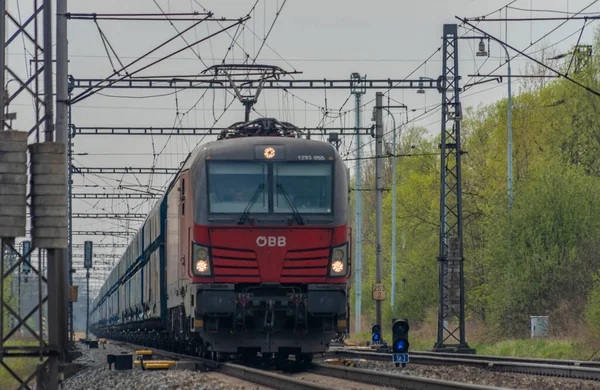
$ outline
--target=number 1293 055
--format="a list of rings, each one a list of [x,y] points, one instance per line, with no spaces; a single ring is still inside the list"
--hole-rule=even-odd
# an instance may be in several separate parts
[[[298,155],[298,160],[311,160],[322,161],[326,160],[326,157],[322,155]]]

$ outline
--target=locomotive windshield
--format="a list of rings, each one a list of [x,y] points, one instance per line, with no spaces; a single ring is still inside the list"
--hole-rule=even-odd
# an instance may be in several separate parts
[[[327,163],[321,164],[285,163],[278,163],[273,166],[274,196],[274,202],[273,209],[275,213],[292,213],[292,206],[298,209],[298,212],[303,213],[329,214],[332,210],[332,165]]]
[[[208,187],[209,213],[219,213],[238,214],[243,213],[248,206],[251,213],[293,213],[295,208],[301,214],[332,214],[333,184],[332,171],[333,167],[331,163],[301,163],[289,162],[267,163],[253,161],[238,162],[208,161]]]
[[[264,213],[268,212],[268,199],[267,192],[268,166],[264,163],[217,162],[210,162],[208,166],[209,211],[213,213],[240,213],[244,212],[247,206],[251,203],[250,213]]]

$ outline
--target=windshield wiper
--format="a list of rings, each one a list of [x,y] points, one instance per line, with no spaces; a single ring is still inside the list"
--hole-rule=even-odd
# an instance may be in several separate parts
[[[245,208],[238,222],[238,224],[244,225],[250,213],[250,211],[253,206],[256,202],[260,194],[264,188],[264,184],[262,182],[257,188],[249,202]]]
[[[304,225],[304,221],[301,215],[290,197],[285,190],[282,184],[278,184],[277,187],[278,190],[283,196],[292,210],[294,216],[296,220],[299,225]]]

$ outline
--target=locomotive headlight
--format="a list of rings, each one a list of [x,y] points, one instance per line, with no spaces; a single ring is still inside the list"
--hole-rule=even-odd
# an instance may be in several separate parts
[[[347,275],[348,258],[347,253],[348,248],[347,243],[337,247],[332,248],[330,264],[329,276],[336,277],[342,277]]]
[[[211,262],[208,248],[197,244],[192,242],[192,254],[193,258],[191,264],[193,274],[197,276],[211,276],[212,272],[211,267]]]
[[[197,260],[195,266],[196,271],[199,273],[205,273],[209,270],[209,266],[208,261],[204,260]]]
[[[337,260],[332,263],[331,270],[335,273],[342,273],[344,270],[345,266],[343,262],[339,260]]]

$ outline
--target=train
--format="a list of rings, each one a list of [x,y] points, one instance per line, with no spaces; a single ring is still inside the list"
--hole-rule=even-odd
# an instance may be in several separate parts
[[[350,195],[349,172],[337,150],[330,143],[310,139],[294,125],[270,117],[235,123],[222,131],[216,140],[196,147],[153,207],[91,304],[90,313],[90,329],[97,336],[219,359],[232,355],[286,358],[293,354],[300,361],[310,361],[314,354],[326,351],[332,341],[349,331],[349,279],[351,275],[351,230],[348,225]]]

